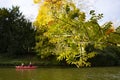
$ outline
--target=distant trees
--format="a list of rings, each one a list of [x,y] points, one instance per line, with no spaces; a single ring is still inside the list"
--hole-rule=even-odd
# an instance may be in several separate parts
[[[34,27],[33,27],[31,22],[27,19],[26,19],[24,15],[20,12],[19,7],[13,7],[8,9],[6,8],[0,8],[0,55],[7,55],[11,56],[9,55],[14,56],[25,55],[32,52],[33,50],[33,48],[35,44],[35,31]]]

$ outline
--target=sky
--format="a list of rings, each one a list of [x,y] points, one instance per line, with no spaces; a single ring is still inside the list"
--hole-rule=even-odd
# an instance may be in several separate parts
[[[102,20],[100,20],[100,24],[102,24],[106,22],[112,21],[114,24],[114,26],[119,26],[120,24],[120,9],[119,11],[120,5],[120,0],[85,0],[85,4],[86,4],[88,9],[91,10],[91,9],[96,11],[96,13],[103,13],[104,16]],[[38,13],[38,9],[39,7],[38,5],[33,3],[33,0],[0,0],[0,8],[4,7],[11,8],[12,5],[17,6],[15,5],[20,6],[20,10],[22,11],[25,16],[33,21],[34,21]],[[76,6],[79,6],[79,0],[75,0],[78,5]]]
[[[14,5],[15,6],[19,6],[20,7],[20,11],[23,12],[23,13],[25,16],[33,21],[34,21],[38,13],[38,5],[36,4],[34,4],[33,0],[0,0],[0,8],[4,7],[9,8],[10,8]]]

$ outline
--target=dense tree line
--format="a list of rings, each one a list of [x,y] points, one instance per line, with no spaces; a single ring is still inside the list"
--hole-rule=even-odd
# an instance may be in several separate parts
[[[90,16],[91,16],[87,21],[86,16],[84,12],[77,8],[73,2],[68,2],[65,0],[54,1],[50,0],[46,0],[42,2],[41,3],[41,7],[39,11],[39,13],[35,21],[33,26],[31,21],[25,18],[25,16],[19,11],[19,7],[13,7],[8,9],[6,8],[0,8],[0,56],[9,56],[15,58],[34,55],[42,60],[49,61],[47,62],[51,61],[51,64],[55,63],[56,64],[63,64],[76,65],[77,67],[88,66],[109,66],[120,65],[120,27],[117,27],[117,29],[114,29],[114,27],[111,22],[106,23],[101,26],[100,26],[98,22],[103,16],[103,14],[96,14],[94,10],[90,10]]]
[[[35,30],[30,21],[31,20],[26,19],[24,15],[20,12],[19,7],[13,7],[8,9],[6,8],[0,8],[0,55],[16,57],[18,57],[32,53],[33,53],[33,49],[35,44]]]

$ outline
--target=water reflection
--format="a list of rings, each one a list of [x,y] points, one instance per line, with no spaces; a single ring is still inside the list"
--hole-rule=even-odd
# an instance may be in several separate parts
[[[8,69],[3,68],[5,69],[0,69],[0,80],[120,80],[120,67],[108,67],[104,68],[79,68],[81,69],[75,68],[61,68],[63,69],[59,68],[47,68],[31,69],[33,70],[29,69],[12,69],[6,68]]]

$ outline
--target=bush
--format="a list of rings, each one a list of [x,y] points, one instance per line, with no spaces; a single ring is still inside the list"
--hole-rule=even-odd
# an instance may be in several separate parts
[[[91,62],[92,66],[116,66],[120,65],[120,47],[114,46],[115,45],[111,45],[109,46],[108,46],[102,50],[97,51],[97,55],[94,57],[88,60]]]

